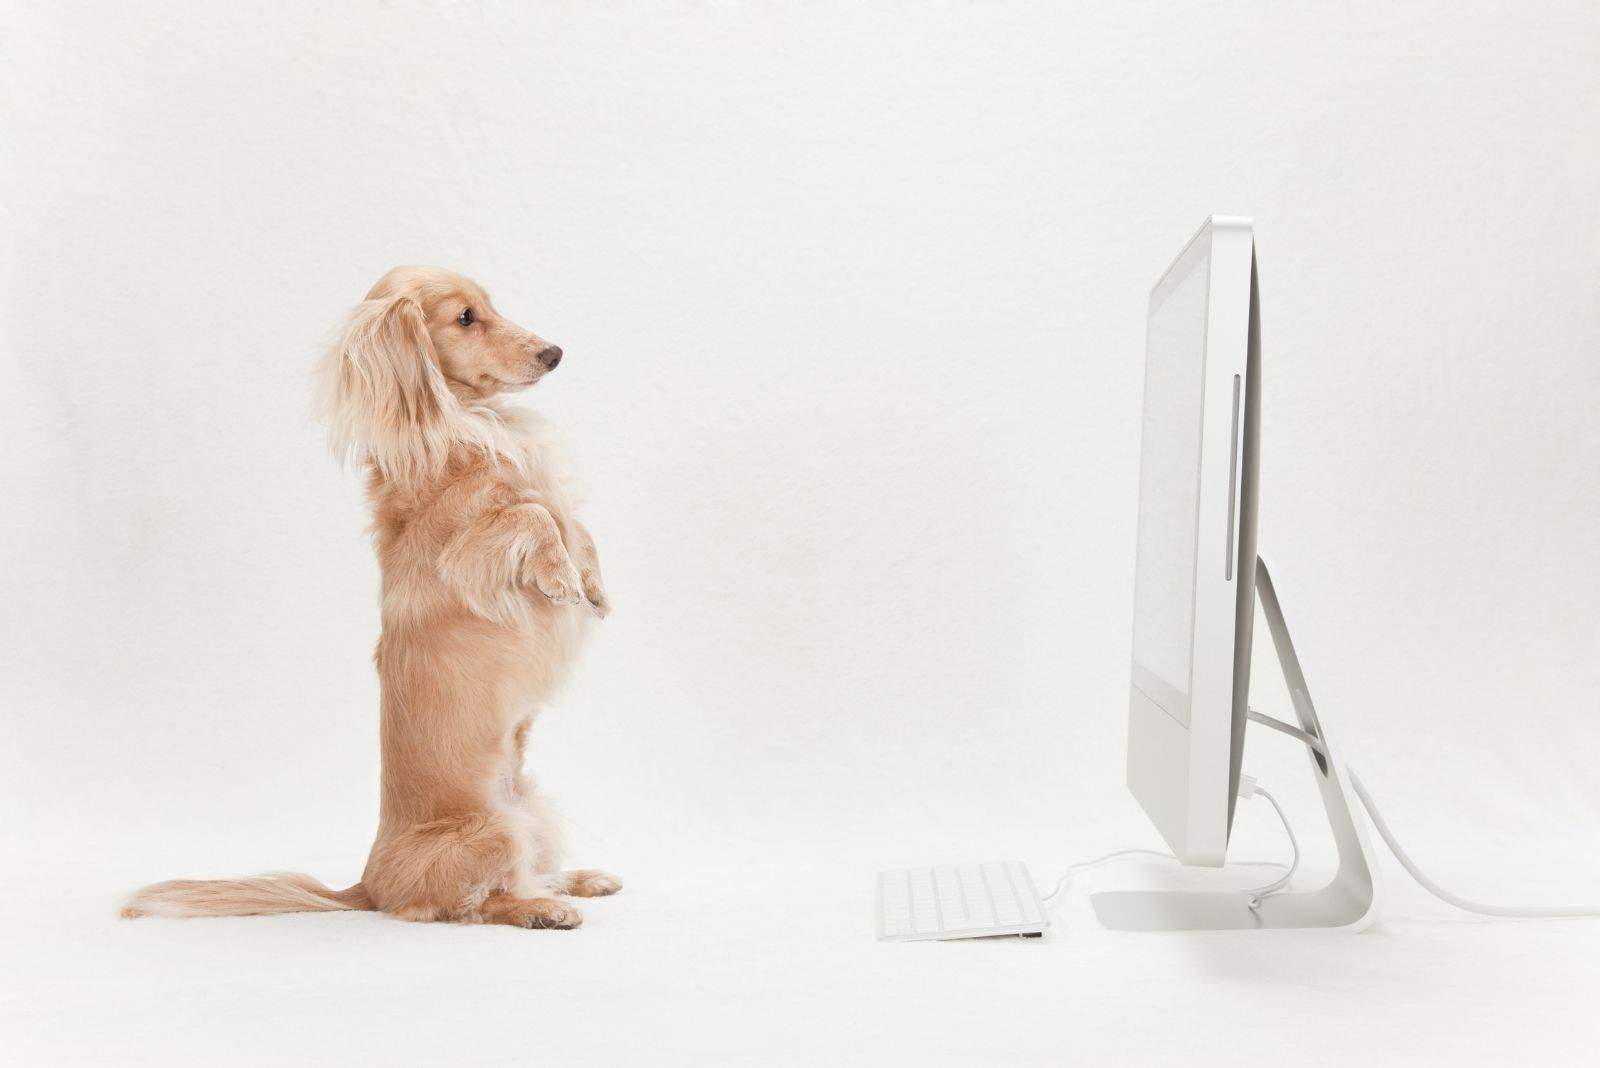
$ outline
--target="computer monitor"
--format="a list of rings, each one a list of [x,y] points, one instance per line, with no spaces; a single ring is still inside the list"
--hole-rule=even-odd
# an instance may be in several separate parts
[[[1128,785],[1181,863],[1219,867],[1224,862],[1241,770],[1247,712],[1255,594],[1260,407],[1259,317],[1252,222],[1247,217],[1211,216],[1158,281],[1150,294],[1147,323],[1127,772]]]

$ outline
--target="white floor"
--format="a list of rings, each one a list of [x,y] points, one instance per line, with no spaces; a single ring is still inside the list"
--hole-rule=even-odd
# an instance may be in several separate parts
[[[873,853],[800,866],[784,846],[745,853],[737,869],[632,848],[623,895],[586,905],[586,926],[570,933],[405,923],[366,913],[195,921],[118,921],[111,900],[89,881],[64,888],[9,884],[0,1019],[9,1064],[382,1063],[386,1064],[611,1063],[1104,1063],[1112,1057],[1135,1063],[1573,1063],[1595,1047],[1600,976],[1600,921],[1483,921],[1436,906],[1391,870],[1389,917],[1368,934],[1128,935],[1100,930],[1089,913],[1084,885],[1073,888],[1047,939],[879,945],[869,928]],[[1160,872],[1126,868],[1097,874],[1102,888]]]

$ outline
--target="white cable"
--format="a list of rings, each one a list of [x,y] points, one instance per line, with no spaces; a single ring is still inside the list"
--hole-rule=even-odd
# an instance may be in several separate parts
[[[1552,906],[1508,906],[1478,903],[1458,896],[1440,887],[1419,869],[1396,839],[1358,775],[1346,766],[1346,771],[1353,787],[1379,834],[1408,873],[1426,890],[1437,898],[1463,910],[1484,915],[1501,917],[1544,918],[1600,916],[1600,905]]]
[[[1241,795],[1246,797],[1256,793],[1266,797],[1276,810],[1288,834],[1293,850],[1293,860],[1279,880],[1250,892],[1252,909],[1258,906],[1259,898],[1278,892],[1297,871],[1299,860],[1298,844],[1284,811],[1272,795],[1260,787],[1247,775],[1241,781]],[[1042,903],[1048,903],[1062,892],[1076,874],[1098,867],[1112,860],[1128,856],[1142,855],[1177,861],[1176,857],[1168,852],[1145,849],[1128,849],[1108,853],[1092,860],[1069,865],[1065,872],[1057,881],[1051,891],[1040,899]],[[1235,861],[1236,866],[1269,866],[1284,867],[1279,861]]]
[[[1359,776],[1347,766],[1346,773],[1355,792],[1380,836],[1404,868],[1420,886],[1439,899],[1462,910],[1488,916],[1518,918],[1567,918],[1600,916],[1600,905],[1536,906],[1487,904],[1460,897],[1441,887],[1421,871],[1396,838]],[[1279,817],[1291,844],[1293,858],[1281,877],[1271,883],[1246,892],[1250,909],[1258,909],[1264,898],[1284,891],[1297,871],[1300,860],[1298,842],[1285,811],[1273,795],[1248,776],[1241,776],[1239,795],[1244,798],[1259,794],[1267,799]],[[1106,854],[1093,860],[1070,865],[1042,901],[1048,903],[1060,894],[1076,874],[1125,856],[1144,855],[1176,861],[1171,853],[1147,849],[1128,849]],[[1237,862],[1242,866],[1277,862]]]
[[[1040,902],[1048,902],[1058,895],[1076,873],[1093,868],[1119,857],[1134,855],[1147,855],[1172,860],[1176,859],[1171,853],[1145,849],[1129,849],[1112,852],[1090,861],[1069,865],[1065,872],[1058,880],[1050,893],[1042,897]]]
[[[1264,788],[1256,784],[1253,789],[1254,793],[1267,799],[1275,810],[1291,843],[1292,851],[1292,860],[1283,875],[1273,882],[1246,892],[1248,896],[1248,905],[1253,910],[1258,909],[1263,899],[1284,890],[1297,871],[1300,861],[1300,853],[1297,840],[1285,811],[1272,794]]]

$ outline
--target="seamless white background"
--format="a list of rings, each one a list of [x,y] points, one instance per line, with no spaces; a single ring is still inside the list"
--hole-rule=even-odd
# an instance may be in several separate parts
[[[1265,357],[1261,529],[1318,704],[1421,861],[1444,883],[1475,897],[1596,900],[1600,665],[1600,74],[1600,21],[1591,4],[1426,4],[705,4],[5,5],[0,28],[0,218],[5,238],[0,373],[0,798],[5,902],[0,1029],[37,1061],[686,1059],[855,1060],[897,1051],[928,1061],[1223,1058],[1245,1042],[1259,1054],[1532,1059],[1591,1037],[1600,934],[1589,924],[1482,923],[1443,911],[1396,876],[1388,921],[1360,938],[1117,937],[1095,928],[1076,890],[1045,945],[879,947],[870,940],[870,881],[877,866],[1016,854],[1045,879],[1075,858],[1157,841],[1121,784],[1146,290],[1210,211],[1253,215],[1261,259]],[[577,458],[616,609],[564,699],[538,725],[531,763],[571,817],[578,860],[616,870],[630,885],[574,935],[409,927],[368,915],[130,924],[111,919],[117,895],[151,879],[294,868],[338,884],[357,878],[376,818],[376,583],[357,476],[337,469],[309,415],[310,369],[340,314],[390,265],[441,262],[482,280],[501,309],[567,349],[562,369],[526,398],[562,426]],[[1307,886],[1330,867],[1313,791],[1292,745],[1252,737],[1246,765],[1286,799],[1312,844]],[[1238,853],[1280,854],[1269,811],[1242,809]],[[1259,704],[1274,708],[1280,685],[1261,656]]]

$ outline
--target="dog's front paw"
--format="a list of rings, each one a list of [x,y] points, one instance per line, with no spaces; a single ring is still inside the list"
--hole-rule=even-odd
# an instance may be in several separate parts
[[[622,887],[620,879],[606,872],[588,869],[563,872],[566,883],[566,893],[571,896],[584,897],[595,897],[608,896],[618,893]]]
[[[556,604],[575,606],[584,603],[585,597],[581,578],[569,559],[563,554],[557,558],[539,558],[531,562],[529,569],[532,583],[543,595]]]
[[[590,568],[581,572],[581,577],[584,595],[598,617],[603,619],[609,614],[611,607],[603,587],[599,573],[596,569]]]

